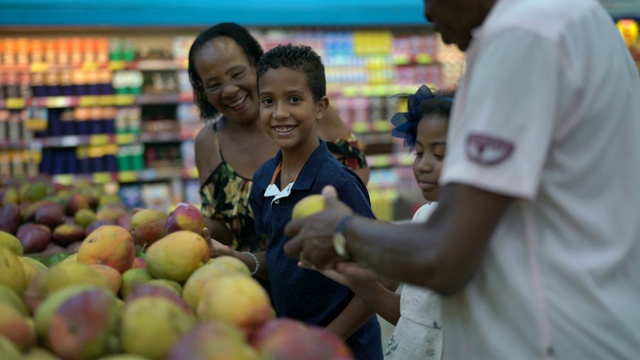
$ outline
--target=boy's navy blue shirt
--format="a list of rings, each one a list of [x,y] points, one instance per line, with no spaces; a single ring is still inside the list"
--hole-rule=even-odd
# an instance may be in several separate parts
[[[281,152],[261,166],[254,175],[250,203],[254,216],[257,234],[267,234],[266,258],[269,274],[273,304],[278,317],[289,317],[306,323],[325,327],[343,311],[354,295],[350,289],[313,270],[303,269],[297,266],[298,260],[287,256],[283,251],[283,247],[287,240],[284,230],[286,224],[290,221],[293,207],[300,199],[312,194],[319,194],[326,185],[332,185],[336,188],[339,199],[347,205],[356,213],[364,217],[374,218],[366,186],[356,174],[335,159],[329,151],[323,140],[307,161],[299,173],[289,196],[273,201],[274,196],[265,197],[264,194],[281,159]],[[346,341],[358,359],[382,359],[380,328],[375,315]],[[280,189],[289,184],[279,184],[279,176],[275,183]]]

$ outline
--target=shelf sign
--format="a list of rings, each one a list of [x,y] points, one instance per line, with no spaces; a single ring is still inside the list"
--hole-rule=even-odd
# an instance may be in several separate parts
[[[26,100],[23,98],[8,98],[6,101],[6,107],[9,109],[21,109],[25,107],[26,105]]]
[[[62,96],[63,97],[50,97],[46,99],[46,107],[51,108],[60,108],[67,107],[71,106],[71,98]]]
[[[116,134],[116,143],[120,145],[129,144],[135,143],[134,142],[136,138],[134,134],[132,133],[119,133],[121,134]]]
[[[120,182],[133,182],[137,180],[138,179],[137,172],[135,171],[123,171],[119,172],[118,177]]]
[[[638,41],[639,31],[639,27],[637,22],[631,19],[622,19],[617,22],[617,26],[627,46],[635,45]]]
[[[104,145],[110,143],[110,136],[107,134],[99,134],[97,135],[91,135],[89,139],[89,144],[93,146]]]
[[[108,172],[99,172],[93,174],[93,182],[97,184],[104,184],[113,181],[112,173]]]
[[[79,99],[79,106],[86,107],[98,106],[98,97],[96,96],[81,96]]]
[[[132,95],[115,95],[114,100],[114,105],[121,106],[129,105],[133,105],[135,101],[135,97]]]

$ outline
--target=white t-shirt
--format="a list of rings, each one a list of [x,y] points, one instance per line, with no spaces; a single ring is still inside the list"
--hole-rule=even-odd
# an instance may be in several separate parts
[[[425,288],[403,283],[400,300],[400,317],[386,348],[385,355],[385,360],[438,360],[442,359],[443,337],[441,314],[441,300],[439,295]],[[437,206],[434,202],[424,205],[417,210],[413,218],[412,222],[425,222]]]
[[[474,39],[467,53],[467,70],[456,93],[441,184],[460,183],[516,198],[495,229],[477,274],[460,294],[443,299],[443,318],[447,330],[444,357],[454,359],[636,359],[640,357],[640,154],[640,82],[636,68],[622,39],[611,18],[595,0],[498,0],[485,22],[474,33]]]

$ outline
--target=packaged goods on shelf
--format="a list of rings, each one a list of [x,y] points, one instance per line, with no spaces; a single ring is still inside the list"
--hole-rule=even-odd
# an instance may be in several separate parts
[[[0,39],[0,145],[0,172],[15,174],[40,172],[60,176],[77,175],[127,184],[162,182],[183,185],[182,191],[173,185],[180,198],[187,198],[187,183],[198,176],[193,157],[193,139],[205,123],[199,117],[187,71],[189,49],[197,34],[176,36],[152,35],[83,37],[71,36],[32,38],[20,37]],[[258,28],[250,30],[266,51],[281,43],[302,43],[313,47],[324,59],[330,102],[362,143],[367,155],[392,154],[398,150],[383,124],[405,105],[402,99],[389,96],[400,93],[412,93],[422,82],[438,88],[452,88],[461,70],[461,55],[443,45],[434,33],[397,28],[363,30]],[[15,159],[28,159],[29,163],[18,163]]]

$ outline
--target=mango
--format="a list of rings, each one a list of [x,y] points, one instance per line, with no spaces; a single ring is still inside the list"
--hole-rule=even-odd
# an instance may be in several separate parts
[[[28,284],[27,279],[20,261],[17,255],[7,248],[0,248],[0,285],[4,285],[16,292],[18,294],[22,294]]]
[[[125,299],[128,295],[134,288],[138,286],[146,283],[154,279],[149,272],[145,269],[137,268],[133,268],[125,271],[121,276],[121,286],[119,292],[121,298]]]
[[[34,277],[24,294],[24,300],[27,307],[32,314],[36,311],[45,299],[63,289],[79,285],[99,287],[110,291],[111,289],[107,281],[98,270],[92,268],[88,265],[75,262],[61,262],[51,267],[48,272],[40,273]]]
[[[80,209],[75,213],[74,218],[75,222],[80,226],[85,229],[92,223],[97,220],[96,214],[90,209]]]
[[[95,269],[99,271],[102,276],[104,277],[114,294],[118,294],[122,283],[121,273],[117,270],[109,266],[101,264],[91,264],[90,266]]]
[[[56,203],[50,200],[42,200],[31,203],[30,203],[23,208],[21,213],[22,215],[22,222],[25,223],[34,221],[35,215],[35,211],[40,207],[45,204],[49,204]]]
[[[301,329],[288,328],[284,327],[270,333],[260,344],[258,348],[261,360],[287,360],[310,359],[339,359],[343,360],[354,359],[352,352],[345,342],[336,335],[323,328],[312,326],[307,326]]]
[[[116,222],[109,220],[96,220],[88,225],[85,229],[85,235],[87,236],[92,232],[98,228],[105,225],[117,225]]]
[[[47,226],[33,223],[25,223],[18,228],[16,235],[19,240],[20,241],[25,253],[33,253],[45,251],[51,239],[51,231]]]
[[[121,273],[131,268],[135,257],[135,246],[130,233],[122,227],[115,225],[105,225],[96,229],[86,237],[79,249],[77,259],[79,263],[94,264],[104,264],[112,267]]]
[[[27,185],[24,195],[22,199],[23,202],[27,201],[30,202],[35,202],[40,200],[48,196],[49,189],[46,183],[40,181]]]
[[[186,231],[191,231],[199,235],[202,235],[202,231],[205,226],[204,218],[199,209],[194,206],[184,203],[180,203],[168,216],[166,221],[165,230],[167,234],[174,232],[183,230]]]
[[[164,298],[172,302],[188,314],[195,314],[194,312],[179,294],[172,289],[165,286],[161,286],[147,282],[136,287],[130,291],[125,300],[127,304],[139,298],[148,297]]]
[[[165,213],[155,209],[144,209],[133,214],[131,218],[130,229],[133,238],[136,245],[145,246],[149,246],[166,235],[165,225],[167,220],[167,216]]]
[[[34,316],[37,333],[43,344],[47,345],[53,352],[62,357],[74,359],[95,358],[104,354],[110,335],[116,328],[118,318],[116,297],[108,291],[102,288],[88,285],[66,287],[47,298],[37,310]]]
[[[3,206],[9,204],[19,204],[20,202],[20,197],[18,189],[15,187],[10,187],[5,190],[2,201]]]
[[[260,283],[251,277],[240,275],[227,275],[211,279],[205,286],[198,307],[197,312],[199,319],[206,321],[211,320],[218,320],[227,322],[237,326],[248,335],[268,321],[272,320],[275,315],[268,295]]]
[[[65,222],[65,211],[62,205],[50,202],[45,202],[35,210],[34,217],[34,221],[35,223],[44,225],[52,229],[61,224]]]
[[[174,292],[179,295],[183,294],[182,293],[182,286],[178,283],[175,281],[170,280],[166,279],[153,279],[146,283],[152,285],[154,285],[166,288]]]
[[[34,259],[28,257],[24,257],[20,256],[19,259],[23,268],[25,274],[26,282],[28,285],[32,279],[36,277],[40,273],[48,271],[48,268],[43,264]]]
[[[96,216],[98,220],[107,220],[117,222],[120,217],[127,214],[126,210],[122,206],[116,205],[109,205],[100,207],[98,211],[96,212]]]
[[[248,345],[242,332],[232,325],[222,322],[205,322],[197,325],[185,334],[173,347],[167,356],[167,360],[200,359],[223,359],[246,360],[258,360],[258,353]]]
[[[21,315],[25,316],[29,316],[29,312],[28,312],[27,308],[19,295],[14,291],[8,287],[0,284],[0,303],[8,305],[12,307],[18,311]]]
[[[293,208],[292,213],[292,220],[299,219],[309,216],[321,211],[325,209],[324,197],[320,194],[314,194],[305,197],[296,203]]]
[[[1,334],[0,337],[0,355],[3,360],[21,360],[21,355],[20,350],[16,347],[14,343]]]
[[[193,232],[183,231],[172,232],[154,243],[148,249],[145,258],[148,270],[154,278],[159,278],[171,280],[181,283],[185,282],[191,274],[209,260],[210,256],[209,245],[203,237]]]
[[[15,234],[17,230],[20,225],[21,219],[21,211],[19,205],[10,203],[3,205],[0,209],[0,230],[11,234]]]
[[[94,359],[107,353],[112,334],[117,328],[119,317],[117,310],[116,298],[110,293],[99,287],[82,291],[64,300],[53,313],[49,323],[46,343],[50,344],[51,351],[66,359]]]
[[[23,355],[22,360],[63,360],[57,356],[49,351],[45,349],[38,347],[33,347],[31,350]]]
[[[36,336],[33,324],[18,311],[12,307],[6,304],[0,303],[0,335],[4,336],[14,343],[21,351],[26,351],[36,344]]]
[[[245,264],[238,259],[228,256],[224,256],[209,260],[209,262],[197,270],[189,277],[184,286],[182,295],[186,302],[196,311],[205,285],[212,279],[230,274],[241,274],[245,276],[251,277],[251,273]]]
[[[121,325],[119,331],[122,347],[126,353],[139,355],[152,359],[164,359],[176,342],[195,325],[197,320],[194,315],[186,313],[172,301],[158,297],[142,297],[129,302],[125,306],[121,319]]]
[[[90,209],[90,205],[87,199],[82,195],[77,193],[72,194],[67,203],[66,210],[67,214],[73,216],[81,209],[88,210]]]
[[[23,255],[23,246],[20,240],[15,236],[9,233],[4,231],[0,231],[0,247],[10,249],[15,255]]]
[[[85,230],[80,226],[76,224],[70,223],[65,223],[59,225],[55,227],[52,233],[52,240],[56,243],[62,246],[66,246],[74,242],[80,241],[85,238]]]

